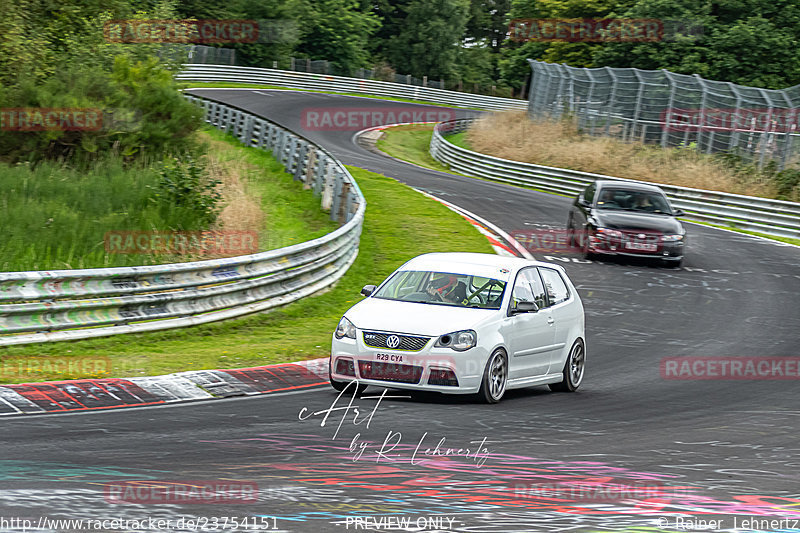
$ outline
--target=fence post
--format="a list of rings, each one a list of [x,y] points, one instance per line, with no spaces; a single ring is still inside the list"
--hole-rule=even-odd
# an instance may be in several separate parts
[[[423,87],[427,87],[428,81],[428,76],[424,74],[422,84]]]
[[[705,113],[707,92],[702,78],[697,74],[693,74],[693,76],[699,84],[701,89],[700,119],[696,137],[697,151],[702,151],[702,130],[705,123]]]
[[[636,133],[636,129],[638,125],[641,108],[641,104],[645,85],[639,73],[638,69],[632,69],[635,75],[639,85],[635,107],[633,121],[628,140],[633,139]]]
[[[662,124],[661,147],[667,147],[668,143],[669,127],[670,127],[674,104],[674,100],[676,91],[676,84],[673,79],[671,73],[665,69],[662,70],[668,81],[670,86],[670,95],[668,101],[668,106],[665,114],[664,115],[664,123]]]
[[[758,168],[762,169],[764,165],[764,161],[768,145],[772,143],[770,143],[772,124],[772,119],[774,108],[771,100],[765,90],[760,88],[758,89],[768,106],[768,112],[767,125],[765,129],[761,134],[761,140],[759,143],[761,147],[759,157]]]

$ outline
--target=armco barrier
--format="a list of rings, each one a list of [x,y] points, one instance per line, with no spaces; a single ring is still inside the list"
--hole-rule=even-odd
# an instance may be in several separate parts
[[[576,195],[592,182],[599,179],[607,180],[636,181],[622,178],[538,165],[499,158],[465,149],[446,141],[443,135],[466,130],[475,119],[461,119],[437,124],[430,143],[430,152],[433,158],[460,173],[567,195]],[[800,238],[800,204],[791,202],[668,185],[658,184],[669,197],[674,206],[687,212],[687,218],[781,237]]]
[[[184,64],[182,71],[176,75],[176,80],[190,82],[220,82],[262,84],[301,89],[331,91],[403,98],[456,106],[498,110],[505,109],[527,109],[528,104],[527,100],[493,97],[432,88],[407,85],[391,82],[271,69],[222,65]]]
[[[356,182],[340,162],[319,146],[275,124],[231,107],[191,96],[186,97],[203,106],[207,122],[238,137],[246,145],[271,150],[289,173],[320,196],[323,209],[330,210],[332,218],[344,223],[338,229],[322,237],[292,246],[245,256],[195,262],[135,267],[50,271],[0,273],[0,346],[95,337],[124,333],[150,331],[187,326],[235,317],[264,310],[296,300],[329,286],[344,274],[356,257],[366,204]]]

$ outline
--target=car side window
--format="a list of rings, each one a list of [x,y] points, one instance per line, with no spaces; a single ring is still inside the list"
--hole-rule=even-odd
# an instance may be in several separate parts
[[[584,192],[584,198],[587,202],[592,203],[594,198],[595,192],[595,185],[594,183],[588,187]]]
[[[533,293],[529,281],[523,272],[519,272],[516,278],[512,294],[511,307],[515,308],[518,303],[523,301],[530,302],[534,301]]]
[[[568,289],[560,274],[556,270],[542,267],[539,271],[542,277],[549,301],[551,305],[556,305],[569,299],[570,294]]]
[[[522,272],[530,284],[533,295],[533,300],[540,309],[547,306],[547,302],[545,294],[545,289],[536,268],[525,268]]]

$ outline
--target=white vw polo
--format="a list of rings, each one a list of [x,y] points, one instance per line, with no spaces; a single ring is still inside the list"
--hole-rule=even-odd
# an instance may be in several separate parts
[[[367,297],[349,309],[341,319],[333,335],[329,372],[331,383],[339,391],[356,379],[361,389],[367,385],[460,394],[475,394],[490,404],[499,401],[508,389],[548,384],[553,391],[575,391],[583,380],[586,353],[583,306],[575,288],[562,267],[549,263],[477,253],[432,253],[419,256],[405,263],[378,287],[367,285],[361,291]]]

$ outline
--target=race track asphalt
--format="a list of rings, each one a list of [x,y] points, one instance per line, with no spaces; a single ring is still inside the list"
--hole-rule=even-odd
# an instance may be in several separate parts
[[[439,531],[508,532],[549,531],[684,531],[706,525],[705,531],[800,531],[800,479],[800,417],[798,380],[664,380],[659,363],[667,357],[799,357],[800,349],[800,248],[688,223],[689,244],[685,265],[677,269],[635,260],[586,261],[574,254],[534,254],[563,265],[580,292],[586,311],[588,371],[578,394],[557,394],[542,386],[509,392],[499,405],[483,405],[462,397],[390,398],[341,398],[327,387],[293,393],[151,408],[26,417],[0,421],[0,531],[22,531],[2,519],[29,519],[43,531],[79,530],[40,522],[41,518],[171,520],[125,528],[106,522],[102,531],[228,531]],[[352,141],[354,131],[303,130],[302,111],[326,108],[421,109],[419,105],[313,93],[264,90],[192,90],[194,94],[231,104],[275,121],[323,145],[345,163],[391,176],[471,211],[509,232],[564,226],[570,199],[420,168],[366,150]],[[147,501],[146,491],[131,491],[129,487],[166,480],[179,483],[228,480],[258,484],[257,502],[240,502],[232,491],[201,503]],[[322,426],[326,408],[347,406],[349,401],[360,410],[333,410]],[[114,496],[140,497],[139,503],[119,503]],[[743,529],[743,521],[754,519],[763,527]]]

